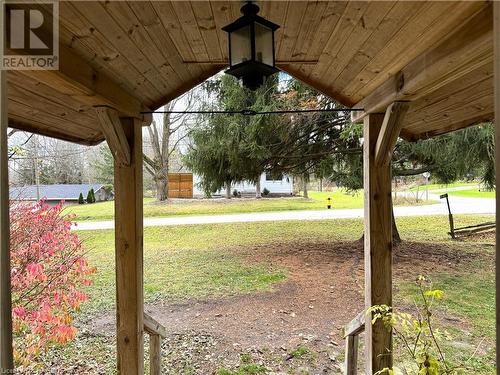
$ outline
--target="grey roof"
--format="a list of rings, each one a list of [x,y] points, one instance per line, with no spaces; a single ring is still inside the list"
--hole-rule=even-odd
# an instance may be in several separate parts
[[[105,185],[102,184],[56,184],[52,185],[39,185],[40,197],[49,200],[77,200],[81,192],[85,199],[88,192],[93,188],[95,193],[96,192]],[[37,190],[36,185],[29,185],[31,186],[15,187],[11,187],[9,195],[11,199],[32,200],[37,200]]]

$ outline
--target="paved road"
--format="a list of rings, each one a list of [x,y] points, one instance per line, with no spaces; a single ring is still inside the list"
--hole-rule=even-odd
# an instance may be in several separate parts
[[[280,221],[299,220],[319,220],[349,218],[359,218],[363,217],[363,209],[354,209],[328,210],[312,210],[269,212],[199,216],[188,216],[149,218],[144,218],[144,226],[163,226],[204,224],[248,222]],[[479,198],[467,198],[450,196],[450,203],[453,214],[495,214],[495,199]],[[406,216],[415,216],[444,215],[448,214],[445,202],[441,201],[441,203],[421,206],[405,206],[395,207],[395,216],[399,217]],[[81,222],[72,229],[85,230],[114,229],[114,221],[103,221],[101,222]],[[439,201],[439,196],[429,193],[429,199]]]

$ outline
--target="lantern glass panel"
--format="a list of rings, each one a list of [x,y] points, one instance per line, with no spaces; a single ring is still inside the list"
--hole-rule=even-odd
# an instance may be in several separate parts
[[[269,28],[257,22],[255,24],[255,60],[274,67],[273,48],[273,31]]]
[[[250,24],[243,27],[230,33],[230,38],[231,58],[230,65],[233,66],[240,63],[247,61],[251,59],[251,41]]]

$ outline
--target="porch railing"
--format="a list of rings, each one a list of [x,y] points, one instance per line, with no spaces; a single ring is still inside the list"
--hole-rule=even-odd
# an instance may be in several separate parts
[[[150,354],[150,375],[161,375],[161,339],[166,337],[167,333],[166,328],[144,311],[143,321],[144,319],[144,329],[146,333],[150,335],[150,344],[149,348]]]
[[[356,375],[357,373],[358,352],[359,336],[364,331],[365,327],[365,317],[366,313],[363,311],[356,316],[352,321],[345,326],[344,331],[344,337],[346,340],[345,367],[345,375]]]

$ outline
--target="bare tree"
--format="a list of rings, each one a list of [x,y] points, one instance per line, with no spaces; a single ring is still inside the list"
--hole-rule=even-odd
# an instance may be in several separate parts
[[[156,118],[148,128],[148,135],[144,155],[145,169],[153,178],[156,189],[156,197],[158,201],[163,201],[168,199],[169,185],[168,175],[171,158],[181,142],[189,136],[191,130],[194,125],[191,117],[183,113],[164,113],[160,119]],[[179,98],[170,102],[163,107],[164,112],[168,112],[176,110],[181,107],[185,111],[194,110],[196,93],[192,90]]]
[[[79,145],[51,138],[18,131],[11,131],[9,134],[9,166],[12,176],[11,180],[14,184],[23,185],[31,185],[65,183],[82,183],[88,168],[86,160],[90,149],[89,147]]]

